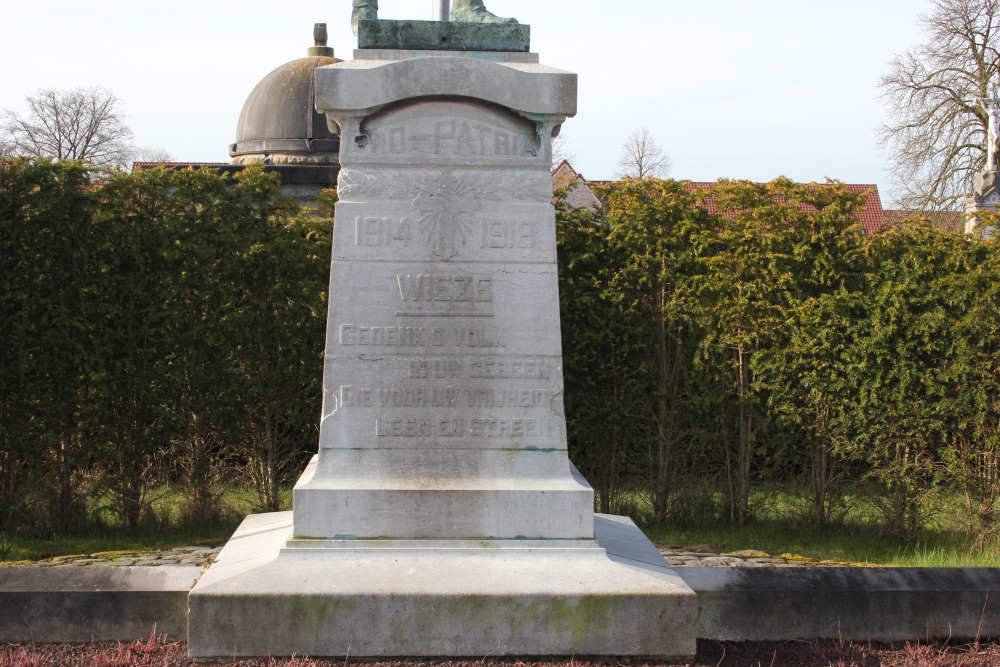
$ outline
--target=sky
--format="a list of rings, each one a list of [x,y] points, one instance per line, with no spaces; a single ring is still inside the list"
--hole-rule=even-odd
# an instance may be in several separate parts
[[[884,206],[890,207],[889,154],[877,146],[875,129],[886,118],[876,87],[891,58],[922,41],[917,16],[930,10],[930,0],[699,0],[485,0],[488,9],[531,25],[532,47],[544,64],[579,74],[579,113],[562,128],[573,165],[589,180],[614,178],[623,142],[629,133],[645,125],[671,157],[670,177],[700,181],[733,178],[767,181],[781,175],[800,181],[837,180],[878,185]],[[24,99],[42,89],[63,89],[99,85],[116,92],[138,144],[166,150],[175,161],[227,162],[242,104],[258,81],[281,64],[306,55],[315,22],[327,22],[336,57],[349,60],[357,43],[349,28],[351,1],[179,0],[172,2],[105,0],[6,3],[0,52],[0,109],[26,110]],[[431,19],[433,0],[380,0],[380,18]]]

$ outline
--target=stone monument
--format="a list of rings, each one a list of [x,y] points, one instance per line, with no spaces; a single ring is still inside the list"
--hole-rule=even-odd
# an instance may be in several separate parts
[[[1000,209],[1000,171],[998,171],[998,149],[1000,149],[1000,97],[994,86],[992,97],[976,99],[987,113],[987,161],[986,170],[977,175],[973,193],[965,196],[966,212],[965,234],[990,235],[993,228],[981,229],[977,212],[984,210],[996,212]]]
[[[292,655],[351,657],[618,656],[676,657],[695,654],[697,607],[694,595],[628,518],[594,515],[593,491],[567,457],[551,163],[551,139],[576,108],[576,75],[542,65],[528,49],[495,50],[513,24],[484,25],[431,22],[408,29],[402,23],[361,19],[355,60],[320,68],[316,74],[316,103],[341,138],[339,192],[335,224],[319,452],[295,486],[293,512],[249,516],[190,595],[189,650],[198,659]],[[441,44],[454,38],[469,50],[445,50]]]

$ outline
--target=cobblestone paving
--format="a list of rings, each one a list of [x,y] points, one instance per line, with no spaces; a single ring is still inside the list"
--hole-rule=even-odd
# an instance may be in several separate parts
[[[671,567],[874,567],[868,564],[849,563],[838,560],[822,560],[789,553],[773,555],[761,551],[747,550],[725,553],[710,545],[683,547],[656,545]],[[54,566],[61,565],[106,567],[111,566],[152,566],[197,565],[207,568],[214,560],[223,546],[193,545],[154,551],[115,551],[90,554],[60,556],[39,561],[0,562],[0,567],[25,566]]]
[[[106,567],[111,566],[154,566],[199,565],[206,569],[213,561],[223,546],[192,545],[153,551],[112,551],[87,554],[61,556],[37,561],[0,562],[0,567],[24,566],[28,565],[39,566],[56,566],[61,565]]]
[[[788,553],[774,556],[765,552],[753,550],[744,550],[725,553],[709,545],[701,545],[690,547],[678,547],[666,545],[657,545],[660,552],[672,567],[781,567],[785,568],[798,567],[876,567],[869,564],[851,563],[839,560],[824,560]]]

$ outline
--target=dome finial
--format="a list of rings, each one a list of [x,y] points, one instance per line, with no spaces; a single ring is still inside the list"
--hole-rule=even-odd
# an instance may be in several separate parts
[[[334,50],[327,46],[328,36],[327,23],[316,23],[314,26],[314,37],[315,45],[308,49],[308,56],[330,57],[334,57]]]

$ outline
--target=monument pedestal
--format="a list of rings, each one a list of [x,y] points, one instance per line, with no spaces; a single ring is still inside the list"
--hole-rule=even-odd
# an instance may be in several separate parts
[[[693,592],[667,567],[661,555],[627,519],[597,516],[595,522],[596,541],[554,548],[534,544],[515,547],[467,542],[449,546],[398,543],[377,548],[284,549],[292,525],[288,512],[249,516],[199,583],[190,600],[189,644],[192,657],[205,660],[250,656],[324,656],[346,658],[547,656],[551,655],[680,657],[694,655],[697,607]]]
[[[319,452],[295,487],[292,513],[249,517],[190,594],[189,651],[195,659],[295,655],[350,657],[616,656],[677,657],[695,654],[697,607],[693,592],[671,571],[656,549],[628,519],[593,516],[594,493],[567,457],[550,141],[566,117],[576,113],[576,76],[538,64],[531,54],[358,50],[356,59],[316,70],[316,105],[337,127],[342,142],[333,252]]]

